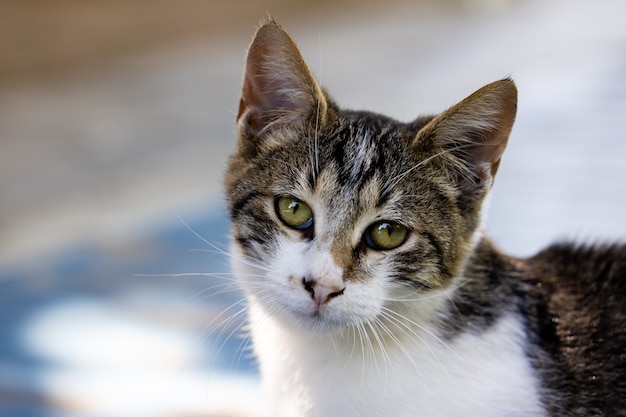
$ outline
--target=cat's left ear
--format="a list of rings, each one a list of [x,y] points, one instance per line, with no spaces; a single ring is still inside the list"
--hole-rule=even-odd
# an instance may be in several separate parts
[[[515,119],[517,104],[517,90],[513,81],[506,79],[486,85],[456,105],[433,119],[417,134],[416,143],[430,143],[434,145],[438,161],[443,167],[446,173],[454,182],[460,193],[460,204],[472,206],[481,201],[491,187]]]
[[[274,127],[285,126],[303,128],[309,123],[321,122],[324,118],[327,106],[323,92],[311,73],[293,40],[276,22],[270,21],[259,28],[249,49],[247,58],[241,99],[237,119],[238,129],[242,137],[257,139]]]

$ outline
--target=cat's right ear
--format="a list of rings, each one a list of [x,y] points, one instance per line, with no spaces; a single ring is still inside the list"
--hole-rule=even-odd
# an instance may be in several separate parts
[[[237,119],[238,132],[242,138],[259,139],[267,132],[278,126],[288,126],[294,128],[305,128],[308,123],[323,121],[327,107],[322,90],[314,78],[292,39],[276,22],[270,21],[259,28],[248,51],[242,92]]]

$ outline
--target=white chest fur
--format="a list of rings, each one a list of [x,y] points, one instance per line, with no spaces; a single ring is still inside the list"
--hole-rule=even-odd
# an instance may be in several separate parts
[[[391,345],[384,351],[374,342],[366,347],[353,342],[348,346],[306,334],[296,334],[287,331],[251,306],[251,325],[255,349],[259,359],[268,403],[268,417],[334,417],[407,416],[484,417],[545,416],[539,400],[538,383],[523,351],[524,339],[521,324],[512,316],[504,316],[493,327],[482,333],[463,333],[446,346],[429,332],[421,332],[419,338],[403,344],[403,349]]]

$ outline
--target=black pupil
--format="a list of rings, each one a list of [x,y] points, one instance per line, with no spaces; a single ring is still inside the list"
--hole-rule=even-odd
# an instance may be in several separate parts
[[[293,214],[295,214],[298,210],[300,206],[300,203],[297,201],[292,201],[289,206],[288,208],[291,209]]]

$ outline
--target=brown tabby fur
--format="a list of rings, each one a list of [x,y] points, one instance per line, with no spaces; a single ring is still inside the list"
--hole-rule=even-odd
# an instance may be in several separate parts
[[[440,115],[422,117],[405,124],[378,114],[341,109],[317,84],[290,37],[273,21],[261,27],[250,49],[238,115],[239,142],[230,162],[225,182],[235,241],[247,259],[261,261],[272,254],[278,237],[312,243],[330,241],[333,260],[344,270],[343,282],[367,282],[369,264],[384,265],[398,284],[421,295],[455,285],[455,277],[464,277],[447,306],[436,313],[442,337],[451,340],[464,331],[483,332],[505,314],[512,314],[524,323],[528,341],[525,351],[541,380],[541,403],[551,416],[626,416],[626,245],[579,246],[565,243],[551,246],[530,259],[517,259],[501,254],[487,238],[480,234],[481,206],[492,183],[515,118],[517,97],[514,82],[505,79],[486,86]],[[386,254],[378,253],[353,236],[362,215],[381,211],[387,218],[400,219],[412,235],[403,246]],[[308,195],[324,204],[324,228],[302,231],[285,228],[274,213],[274,198],[284,195]]]

